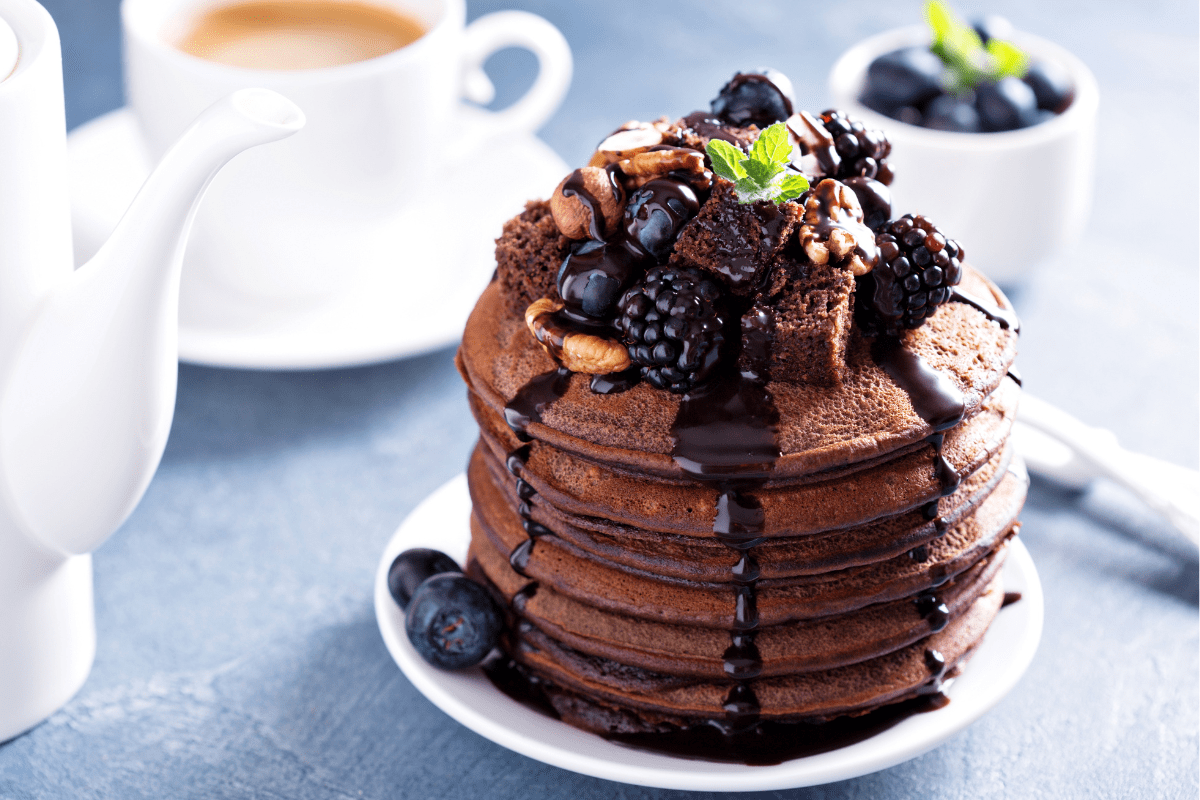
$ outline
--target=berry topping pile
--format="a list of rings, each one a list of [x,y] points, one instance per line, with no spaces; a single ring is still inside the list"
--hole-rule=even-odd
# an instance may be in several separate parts
[[[592,376],[592,391],[617,394],[641,383],[683,395],[709,381],[741,373],[754,361],[754,373],[789,382],[833,386],[844,380],[852,330],[868,335],[900,336],[935,313],[961,278],[962,248],[921,216],[892,220],[890,142],[884,134],[833,108],[818,115],[794,109],[790,80],[773,70],[739,73],[724,86],[709,111],[696,111],[675,121],[627,122],[603,139],[587,164],[564,178],[548,202],[529,206],[498,241],[498,277],[536,341],[562,369]],[[738,321],[758,320],[753,347]],[[512,275],[524,262],[530,274]]]
[[[880,262],[857,288],[860,305],[869,322],[886,335],[898,336],[906,329],[916,328],[950,298],[950,289],[958,284],[962,275],[961,263],[963,251],[956,241],[946,238],[931,221],[922,216],[907,215],[889,224],[877,237]]]
[[[1013,26],[1001,17],[987,16],[972,27],[961,21],[945,3],[934,0],[926,4],[926,13],[934,43],[927,47],[909,47],[881,55],[870,64],[861,101],[872,109],[902,122],[950,132],[999,132],[1025,128],[1052,118],[1069,107],[1074,93],[1070,77],[1063,65],[1047,61],[1031,61],[1025,53],[1009,41]]]
[[[652,385],[678,393],[686,392],[707,378],[719,361],[724,341],[725,320],[721,312],[722,291],[718,285],[694,270],[667,266],[652,269],[622,296],[619,302],[620,315],[615,325],[629,349],[630,359],[641,367],[642,376]]]

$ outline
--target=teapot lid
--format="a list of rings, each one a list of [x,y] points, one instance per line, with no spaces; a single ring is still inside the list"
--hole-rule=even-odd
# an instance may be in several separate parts
[[[0,18],[0,83],[10,77],[17,65],[19,54],[19,48],[16,36],[10,25]]]

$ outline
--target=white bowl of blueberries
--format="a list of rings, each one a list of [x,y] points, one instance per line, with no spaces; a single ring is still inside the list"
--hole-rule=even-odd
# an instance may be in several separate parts
[[[1092,200],[1098,91],[1094,76],[1080,60],[1051,41],[1017,30],[1000,17],[988,17],[967,26],[943,3],[931,2],[925,7],[929,24],[891,30],[866,39],[848,50],[835,64],[828,79],[835,106],[886,132],[893,147],[888,159],[896,176],[891,187],[898,214],[919,210],[955,238],[970,243],[969,261],[995,280],[1010,285],[1060,257],[1082,234]]]

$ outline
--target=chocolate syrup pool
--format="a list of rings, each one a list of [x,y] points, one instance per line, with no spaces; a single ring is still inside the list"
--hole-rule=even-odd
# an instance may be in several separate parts
[[[763,720],[750,727],[730,733],[726,726],[698,722],[690,727],[667,732],[649,733],[613,733],[602,735],[607,740],[645,750],[684,758],[759,766],[770,766],[851,746],[884,732],[913,715],[937,710],[946,706],[950,700],[938,691],[879,708],[858,717],[840,717],[824,722],[783,722]],[[553,719],[560,718],[543,688],[544,682],[526,671],[510,659],[504,656],[489,659],[483,666],[484,672],[495,687],[511,698]]]

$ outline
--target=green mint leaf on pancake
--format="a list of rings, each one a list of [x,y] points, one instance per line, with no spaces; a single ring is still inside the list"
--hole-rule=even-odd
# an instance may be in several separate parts
[[[720,139],[711,139],[707,145],[706,150],[712,163],[713,172],[722,177],[735,183],[746,177],[747,173],[742,164],[747,158],[743,152],[728,142]]]
[[[778,183],[779,194],[774,201],[778,204],[798,197],[809,188],[809,183],[807,179],[804,175],[797,173],[791,173],[783,177]]]
[[[740,203],[745,204],[760,201],[771,201],[777,204],[792,199],[808,188],[807,181],[798,174],[784,176],[784,170],[790,161],[792,145],[785,123],[775,123],[762,131],[751,147],[748,155],[727,142],[717,139],[710,140],[706,148],[716,174],[733,182]]]
[[[785,123],[777,122],[762,131],[752,146],[749,155],[750,159],[761,163],[779,165],[780,169],[790,161],[791,145]]]
[[[752,156],[743,165],[750,180],[761,190],[767,188],[774,177],[782,171],[782,166],[766,161],[757,160]]]

